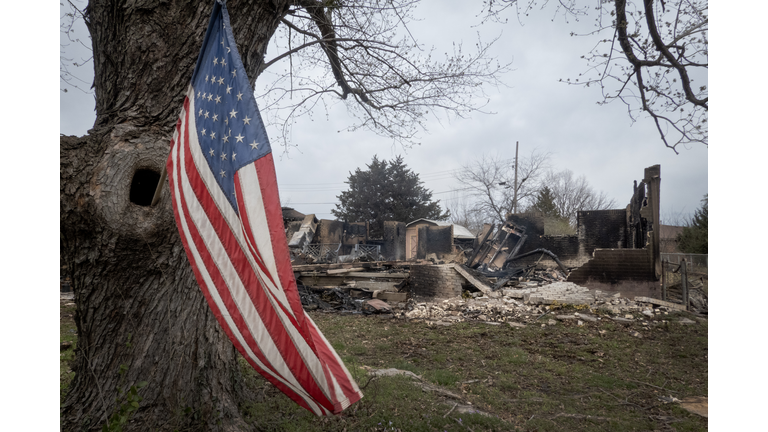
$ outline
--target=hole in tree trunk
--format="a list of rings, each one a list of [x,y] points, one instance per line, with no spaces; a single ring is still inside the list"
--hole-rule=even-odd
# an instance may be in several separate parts
[[[160,174],[152,170],[144,169],[140,169],[135,172],[131,185],[129,198],[132,203],[142,206],[150,206],[151,203],[160,178]]]

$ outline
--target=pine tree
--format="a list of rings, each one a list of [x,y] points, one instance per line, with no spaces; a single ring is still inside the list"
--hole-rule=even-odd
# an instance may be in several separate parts
[[[678,248],[685,253],[693,253],[708,254],[708,193],[702,201],[702,207],[696,210],[693,217],[688,225],[678,237]]]
[[[562,217],[555,203],[555,197],[549,186],[545,186],[537,192],[536,199],[531,209],[535,211],[540,212],[547,216],[558,218]]]
[[[391,161],[381,160],[374,156],[372,162],[367,165],[367,170],[356,169],[354,173],[350,173],[347,183],[350,188],[337,197],[340,202],[332,212],[338,219],[350,222],[369,222],[370,226],[369,236],[376,238],[383,236],[383,222],[389,220],[407,222],[421,218],[436,220],[446,220],[450,215],[449,211],[443,212],[438,201],[432,201],[432,192],[423,187],[418,175],[407,168],[400,155]]]

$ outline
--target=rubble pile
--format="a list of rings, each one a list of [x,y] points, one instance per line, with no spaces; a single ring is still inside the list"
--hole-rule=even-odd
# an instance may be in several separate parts
[[[438,323],[451,323],[465,321],[481,321],[489,323],[516,322],[532,322],[553,311],[560,305],[575,305],[584,311],[580,316],[568,316],[588,321],[598,320],[587,312],[617,315],[612,319],[621,320],[634,319],[632,313],[640,313],[647,317],[668,313],[673,307],[662,305],[656,305],[623,297],[618,293],[610,294],[596,290],[592,290],[567,282],[555,282],[555,283],[518,289],[507,288],[484,295],[480,293],[473,293],[471,298],[457,297],[432,302],[409,299],[404,310],[394,311],[394,316],[398,318],[434,321]]]

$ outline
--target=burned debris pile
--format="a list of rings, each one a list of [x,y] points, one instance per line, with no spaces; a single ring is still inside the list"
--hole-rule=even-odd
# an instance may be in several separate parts
[[[382,238],[369,239],[367,223],[323,220],[284,207],[285,226],[295,276],[299,285],[302,303],[307,309],[359,313],[390,313],[407,319],[482,319],[491,322],[536,315],[548,306],[566,304],[590,307],[602,307],[611,312],[635,308],[676,308],[682,304],[703,315],[707,310],[706,289],[686,288],[681,295],[674,284],[661,285],[662,263],[659,248],[659,200],[660,166],[647,167],[642,180],[634,184],[631,199],[625,209],[577,211],[574,235],[549,235],[547,216],[535,213],[509,213],[501,224],[486,224],[476,236],[460,225],[424,219],[409,222],[385,221]],[[637,298],[662,302],[635,302]]]

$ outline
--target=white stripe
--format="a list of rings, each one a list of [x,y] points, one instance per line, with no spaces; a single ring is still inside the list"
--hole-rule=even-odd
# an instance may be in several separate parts
[[[241,169],[238,174],[245,203],[239,203],[240,210],[246,212],[257,244],[256,246],[259,251],[268,250],[270,256],[272,251],[271,240],[269,236],[257,236],[259,226],[268,226],[259,180],[255,166],[251,164]],[[322,361],[306,342],[302,336],[296,332],[291,331],[289,334],[311,374],[327,398],[332,400]],[[281,321],[286,328],[293,328],[287,316],[283,315],[282,310],[276,307],[280,314]],[[273,256],[270,270],[277,278],[277,270]],[[248,193],[244,190],[245,184],[249,188]],[[290,310],[286,299],[285,306]],[[303,309],[300,313],[306,317]],[[316,344],[322,341],[312,340]],[[267,255],[266,251],[261,256]],[[332,346],[328,346],[332,351]]]
[[[180,197],[179,185],[181,184],[187,203],[191,210],[190,215],[204,240],[209,250],[214,257],[221,256],[223,248],[194,194],[185,173],[184,151],[182,146],[177,146],[181,154],[173,153],[173,166],[179,166],[183,177],[179,179],[175,169],[173,173],[175,183],[177,206],[184,233],[187,238],[187,243],[195,259],[195,263],[203,278],[210,294],[225,321],[238,341],[243,347],[250,357],[260,368],[292,389],[305,400],[315,413],[327,411],[321,406],[317,405],[296,380],[294,376],[282,361],[272,365],[285,376],[274,375],[258,358],[251,350],[229,314],[196,247],[184,217],[184,211]],[[270,359],[281,358],[274,343],[266,331],[255,333],[250,329],[254,338],[265,356]],[[245,301],[241,298],[235,300],[238,305],[244,303],[251,306],[250,311],[242,314],[247,325],[254,323],[263,326],[259,316],[249,299]],[[214,260],[218,264],[224,264],[224,269],[220,268],[226,282],[230,283],[232,274],[237,275],[224,251],[225,260]],[[271,355],[271,351],[277,352],[277,356]],[[190,100],[191,113],[194,107]],[[192,128],[190,136],[195,135]],[[215,240],[210,239],[212,232]],[[239,278],[235,277],[235,281],[240,282]],[[245,290],[239,290],[242,294]]]
[[[242,221],[236,214],[216,181],[198,143],[193,116],[189,123],[190,133],[189,148],[196,168],[219,209],[229,224],[230,230],[237,239],[244,253],[263,286],[270,287],[273,294],[279,294],[288,312],[293,314],[283,291],[276,288],[266,278],[245,244],[247,240],[242,231]],[[211,224],[201,206],[196,202],[198,212],[190,212],[200,229],[201,236],[205,233],[209,234],[210,240],[205,243],[217,263],[225,262],[231,266],[221,273],[226,280],[232,296],[254,337],[258,334],[268,335],[268,332],[255,332],[253,322],[249,317],[258,315],[239,276],[229,260],[229,256],[212,227],[205,229]],[[320,389],[327,398],[331,399],[328,384],[322,366],[322,362],[290,321],[282,308],[273,303],[276,299],[268,295],[272,307],[300,355],[305,365]],[[263,207],[252,204],[261,202],[261,192],[255,167],[250,164],[238,171],[242,185],[246,181],[250,188],[243,193],[247,201],[243,207],[247,209],[249,218],[261,211],[263,224],[267,224]],[[275,351],[269,351],[268,358],[280,359],[280,364],[286,366],[279,371],[287,378],[291,374],[292,382],[297,382],[276,347],[270,336],[271,346],[275,347]],[[187,195],[192,194],[191,185],[182,184]],[[264,326],[259,316],[257,329]],[[279,283],[276,271],[273,279]],[[264,229],[253,231],[255,235]],[[247,180],[241,180],[244,173]],[[269,244],[269,251],[273,250]]]

